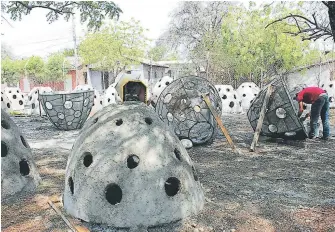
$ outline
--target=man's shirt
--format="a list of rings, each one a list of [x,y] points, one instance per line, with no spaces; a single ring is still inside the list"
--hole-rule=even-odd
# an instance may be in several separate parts
[[[296,98],[298,102],[302,102],[301,101],[307,104],[312,104],[318,99],[320,94],[324,93],[326,92],[322,89],[318,87],[308,87],[302,90],[302,91],[298,93],[297,98]]]

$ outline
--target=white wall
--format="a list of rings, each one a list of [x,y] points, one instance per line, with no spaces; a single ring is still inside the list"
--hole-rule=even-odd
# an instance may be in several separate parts
[[[326,64],[321,66],[315,66],[308,69],[303,70],[299,72],[295,72],[288,74],[287,79],[287,84],[289,88],[289,89],[293,89],[296,86],[306,85],[309,86],[321,86],[319,82],[325,82],[325,80],[329,80],[330,76],[330,72],[332,67],[332,64],[328,65],[329,64]]]
[[[94,71],[90,70],[89,73],[90,71],[90,76],[92,87],[98,91],[102,91],[103,90],[102,87],[101,76],[101,72],[99,71]]]

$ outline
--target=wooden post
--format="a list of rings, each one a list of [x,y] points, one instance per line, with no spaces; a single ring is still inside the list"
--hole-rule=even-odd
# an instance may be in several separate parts
[[[250,147],[250,151],[253,152],[255,151],[255,147],[257,143],[259,138],[260,132],[262,128],[263,123],[266,111],[269,100],[272,93],[273,89],[272,85],[270,85],[267,90],[262,106],[261,110],[257,124],[254,135],[253,140]]]
[[[48,203],[54,210],[62,219],[73,232],[78,232],[78,231],[74,225],[67,219],[55,205],[49,200],[48,199]]]
[[[212,114],[216,120],[218,124],[226,138],[232,149],[235,150],[235,146],[227,130],[224,126],[221,119],[217,113],[216,111],[211,104],[209,97],[208,98],[207,94],[202,94],[202,96],[210,110]]]

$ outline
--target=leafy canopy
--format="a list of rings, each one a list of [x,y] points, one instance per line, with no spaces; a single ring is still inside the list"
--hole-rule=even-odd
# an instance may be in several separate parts
[[[139,59],[144,57],[146,48],[147,48],[149,40],[144,35],[145,29],[141,26],[139,21],[133,19],[128,22],[122,21],[118,23],[112,23],[106,26],[97,32],[87,34],[85,38],[79,46],[79,54],[85,64],[93,64],[97,68],[104,70],[112,70],[119,67],[123,67],[134,63]]]
[[[106,18],[111,19],[115,18],[119,18],[119,16],[122,11],[114,2],[110,1],[10,1],[1,3],[2,11],[7,13],[12,20],[21,20],[23,15],[29,15],[33,9],[38,8],[42,8],[50,11],[46,15],[47,21],[51,23],[59,19],[60,16],[64,16],[64,20],[68,21],[71,15],[75,14],[75,11],[79,11],[80,15],[80,19],[81,23],[88,22],[87,26],[90,29],[97,30],[102,26],[103,22]]]

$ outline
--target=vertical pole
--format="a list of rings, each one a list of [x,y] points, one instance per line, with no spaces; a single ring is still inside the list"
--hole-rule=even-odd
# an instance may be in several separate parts
[[[273,89],[272,85],[270,85],[267,90],[262,106],[260,114],[258,120],[254,135],[252,143],[250,147],[250,151],[253,152],[255,151],[255,147],[258,141],[258,140],[263,123],[266,111],[269,100],[272,93]]]
[[[74,45],[75,61],[75,65],[76,79],[75,84],[77,87],[78,83],[78,61],[77,48],[76,33],[75,29],[76,30],[75,20],[75,16],[73,13],[72,17],[72,21],[73,27],[72,26],[73,36]]]

